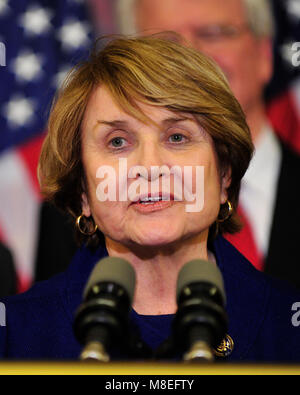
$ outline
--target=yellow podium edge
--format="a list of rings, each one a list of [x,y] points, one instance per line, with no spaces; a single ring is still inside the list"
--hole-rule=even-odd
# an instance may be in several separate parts
[[[109,376],[120,375],[133,376],[144,375],[164,376],[189,375],[283,375],[300,375],[300,366],[290,365],[259,365],[255,364],[251,365],[235,364],[194,364],[176,363],[172,364],[143,362],[141,363],[105,363],[61,362],[56,363],[48,362],[0,362],[0,375],[104,375]]]

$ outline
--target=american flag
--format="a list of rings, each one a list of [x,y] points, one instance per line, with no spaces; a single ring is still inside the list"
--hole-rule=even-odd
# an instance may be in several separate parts
[[[2,60],[0,68],[0,216],[0,239],[10,248],[13,253],[19,280],[19,290],[22,291],[28,288],[33,278],[34,265],[38,233],[39,213],[41,200],[36,175],[37,164],[52,100],[57,89],[67,72],[73,65],[86,56],[93,38],[93,30],[84,0],[0,0],[0,39],[2,50]]]

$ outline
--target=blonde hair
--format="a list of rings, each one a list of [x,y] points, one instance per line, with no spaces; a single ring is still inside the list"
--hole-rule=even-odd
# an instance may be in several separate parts
[[[214,62],[196,50],[157,36],[149,37],[129,38],[123,37],[115,38],[99,51],[94,49],[88,60],[77,66],[69,76],[58,95],[51,112],[48,127],[48,133],[43,146],[39,166],[39,170],[41,189],[45,197],[61,209],[69,211],[76,217],[81,214],[81,198],[85,185],[84,171],[81,159],[81,125],[90,96],[94,89],[101,85],[105,85],[121,108],[129,114],[143,121],[149,121],[140,109],[138,103],[164,107],[174,112],[184,112],[192,114],[212,138],[218,158],[220,171],[231,170],[231,184],[228,190],[228,198],[236,211],[238,200],[240,182],[249,164],[253,150],[250,134],[243,111],[233,95],[223,74]],[[236,214],[220,225],[220,232],[229,232],[233,233],[239,229]]]
[[[273,37],[275,33],[275,23],[270,0],[241,0],[245,8],[247,21],[248,19],[249,26],[253,33],[258,37]],[[115,7],[115,14],[120,33],[128,35],[138,34],[137,33],[135,14],[135,8],[139,0],[117,0]]]

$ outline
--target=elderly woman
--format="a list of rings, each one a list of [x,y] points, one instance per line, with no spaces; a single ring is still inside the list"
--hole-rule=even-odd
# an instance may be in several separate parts
[[[169,337],[172,320],[177,308],[175,294],[176,282],[179,271],[186,262],[196,258],[204,259],[219,267],[224,279],[227,296],[227,310],[229,318],[229,334],[234,344],[234,350],[225,357],[229,360],[290,361],[300,360],[300,329],[292,325],[293,306],[300,298],[298,294],[275,283],[253,268],[251,264],[221,236],[224,232],[233,233],[240,227],[236,213],[240,183],[251,158],[253,147],[245,118],[223,75],[214,63],[198,52],[172,41],[156,37],[114,39],[100,51],[95,50],[87,61],[79,65],[70,75],[59,95],[51,112],[48,135],[44,144],[39,167],[41,186],[44,195],[58,207],[73,213],[81,247],[67,271],[51,280],[37,284],[27,293],[3,301],[6,308],[6,326],[0,329],[0,354],[7,358],[56,358],[77,359],[81,348],[74,336],[72,326],[75,312],[81,302],[83,289],[94,266],[99,259],[106,256],[125,258],[135,268],[137,279],[136,290],[130,319],[132,327],[138,328],[143,341],[154,350]],[[115,199],[100,199],[112,186],[108,183],[101,189],[99,169],[111,168],[121,182],[116,183]],[[120,163],[126,163],[128,169],[136,169],[133,177],[120,177]],[[194,169],[189,177],[176,177],[177,172],[183,174],[187,167]],[[196,169],[203,169],[200,191]],[[170,191],[164,191],[166,178],[170,179]],[[186,192],[180,199],[177,195],[180,189]],[[138,181],[139,188],[132,188]],[[147,186],[149,193],[142,192]]]

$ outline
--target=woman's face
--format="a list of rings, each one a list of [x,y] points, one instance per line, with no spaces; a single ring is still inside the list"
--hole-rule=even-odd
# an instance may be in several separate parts
[[[101,86],[95,90],[89,101],[82,126],[82,158],[86,179],[87,190],[82,197],[83,214],[88,217],[92,215],[96,223],[105,236],[125,246],[133,245],[155,247],[169,246],[175,243],[208,233],[208,229],[218,216],[220,205],[226,202],[227,196],[226,189],[229,185],[229,176],[221,179],[217,164],[217,158],[210,136],[201,128],[192,115],[174,113],[162,107],[156,107],[138,103],[141,109],[153,122],[146,124],[127,114],[115,103],[107,88]]]

